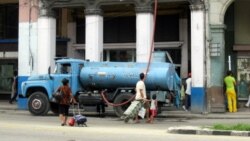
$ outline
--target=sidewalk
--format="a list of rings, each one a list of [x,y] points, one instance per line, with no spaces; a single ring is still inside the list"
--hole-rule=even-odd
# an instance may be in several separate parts
[[[160,114],[163,116],[173,118],[195,118],[212,119],[249,119],[250,117],[250,108],[241,108],[237,111],[239,112],[233,113],[226,112],[224,113],[197,113],[187,112],[181,109],[182,110],[178,110],[164,111]]]
[[[187,112],[181,109],[177,110],[164,110],[160,115],[159,113],[158,118],[187,118],[196,119],[194,118],[201,119],[238,119],[236,120],[243,119],[250,119],[250,108],[240,108],[237,113],[231,113],[227,112],[223,113],[203,113],[203,114]],[[171,127],[166,131],[170,133],[181,134],[188,134],[207,135],[223,135],[242,136],[250,136],[250,132],[244,131],[216,131],[205,128],[198,127],[194,126],[185,126],[181,127]],[[17,106],[17,103],[10,104],[9,105],[8,100],[0,100],[0,110],[19,110]]]
[[[15,102],[12,103],[14,104],[11,104],[7,101],[9,100],[0,100],[0,110],[18,110],[17,103]]]

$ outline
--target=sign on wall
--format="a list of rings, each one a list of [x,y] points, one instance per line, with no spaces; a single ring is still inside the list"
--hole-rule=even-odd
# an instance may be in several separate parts
[[[237,58],[237,89],[238,99],[247,99],[250,92],[250,57],[246,57],[248,56],[244,57],[241,57]]]

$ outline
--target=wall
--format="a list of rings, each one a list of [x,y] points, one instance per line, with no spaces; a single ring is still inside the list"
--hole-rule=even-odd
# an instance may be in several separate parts
[[[226,13],[228,7],[230,6],[233,1],[234,3],[234,0],[209,0],[209,14],[210,24],[222,24],[224,23],[224,19],[225,11]]]

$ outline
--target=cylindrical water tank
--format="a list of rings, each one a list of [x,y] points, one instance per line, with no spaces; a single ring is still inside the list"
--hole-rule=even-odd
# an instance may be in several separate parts
[[[125,63],[117,62],[86,62],[80,73],[80,80],[84,88],[101,89],[115,89],[121,87],[135,87],[137,82],[140,78],[139,79],[139,74],[146,71],[147,63],[133,63],[123,62]],[[176,77],[177,75],[175,71],[175,65],[168,63],[162,63],[151,63],[150,68],[145,81],[146,89],[149,90],[173,90],[177,82]]]

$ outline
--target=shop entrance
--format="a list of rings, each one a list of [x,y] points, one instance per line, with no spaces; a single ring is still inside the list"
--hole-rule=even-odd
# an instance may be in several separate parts
[[[5,98],[7,94],[8,95],[10,96],[11,92],[12,82],[13,80],[12,79],[14,70],[17,70],[17,59],[7,59],[5,60],[0,60],[0,94],[2,95],[6,95],[4,96]]]

